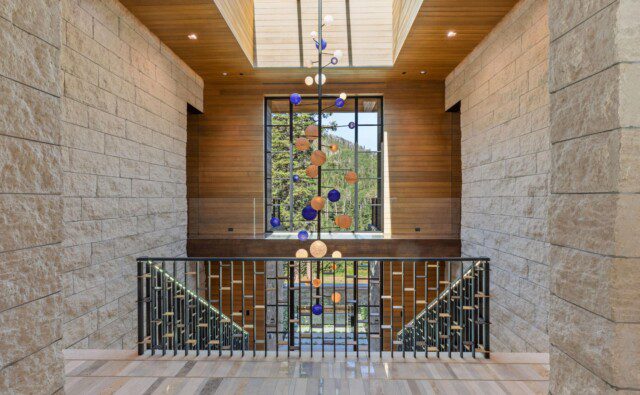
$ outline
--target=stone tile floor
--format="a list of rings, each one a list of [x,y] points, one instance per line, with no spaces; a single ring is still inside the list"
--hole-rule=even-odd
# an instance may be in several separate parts
[[[198,394],[202,393],[231,394],[366,394],[548,394],[549,360],[548,354],[495,353],[490,360],[478,359],[408,357],[403,359],[397,355],[392,359],[389,354],[368,358],[351,356],[325,357],[304,355],[300,357],[272,356],[198,356],[194,354],[173,356],[138,356],[134,351],[118,350],[65,350],[66,387],[66,394]]]

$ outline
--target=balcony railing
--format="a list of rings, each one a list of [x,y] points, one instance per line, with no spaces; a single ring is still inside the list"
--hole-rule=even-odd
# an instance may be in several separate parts
[[[258,258],[138,258],[138,320],[139,354],[149,351],[175,354],[179,351],[223,355],[235,353],[301,355],[305,353],[327,355],[350,354],[371,356],[374,352],[429,357],[454,352],[475,357],[477,352],[489,357],[489,260],[485,258]],[[419,326],[424,332],[412,331]]]

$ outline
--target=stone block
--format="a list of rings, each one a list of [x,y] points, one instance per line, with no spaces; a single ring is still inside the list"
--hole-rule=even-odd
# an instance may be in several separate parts
[[[640,324],[616,323],[565,301],[553,296],[550,311],[550,321],[555,323],[549,327],[550,342],[576,361],[611,385],[622,388],[640,388],[640,375],[627,373],[640,371],[640,360],[636,357],[640,349]]]
[[[98,329],[98,324],[97,311],[94,310],[84,315],[64,323],[62,329],[63,337],[62,341],[63,347],[67,348],[69,347],[76,348],[74,345],[94,332]]]
[[[131,184],[132,181],[130,179],[115,177],[99,176],[101,177],[97,177],[97,196],[102,197],[126,197],[131,196],[132,191]]]
[[[162,197],[162,183],[157,181],[152,181],[132,179],[132,197]]]
[[[536,158],[535,154],[505,160],[505,173],[507,177],[517,177],[529,175],[536,173]]]
[[[618,2],[613,2],[611,5],[602,10],[586,21],[552,42],[550,49],[550,62],[553,66],[550,70],[550,91],[555,92],[573,83],[590,77],[608,68],[616,63],[617,56],[616,49],[616,30],[612,27],[616,25]],[[575,4],[572,0],[568,3]]]
[[[0,167],[3,171],[0,175],[0,192],[11,193],[39,193],[43,194],[50,193],[58,193],[62,190],[60,169],[61,163],[60,151],[57,146],[19,139],[0,135]]]
[[[121,217],[147,215],[147,199],[143,198],[122,198],[118,200],[118,215]]]
[[[102,240],[108,240],[132,235],[136,233],[136,217],[130,217],[128,218],[110,219],[102,221]]]
[[[63,311],[64,315],[64,322],[67,322],[73,319],[84,315],[100,306],[104,305],[106,297],[105,292],[105,284],[101,284],[101,285],[75,294],[64,299],[64,307]]]
[[[137,143],[129,140],[114,136],[107,135],[105,138],[105,152],[107,155],[116,156],[120,158],[129,159],[137,161],[139,160],[140,149],[140,145]]]
[[[62,122],[61,137],[61,143],[63,146],[91,152],[101,153],[105,153],[105,139],[104,134],[87,128],[64,122]]]
[[[0,77],[0,95],[6,103],[11,103],[11,106],[0,106],[0,134],[17,137],[54,144],[59,143],[59,103],[55,97],[4,78]]]
[[[566,33],[611,4],[611,0],[579,0],[575,1],[557,0],[549,0],[549,15],[555,16],[550,19],[549,25],[551,38],[553,40]]]
[[[88,266],[91,262],[91,244],[82,244],[84,245],[79,245],[64,247],[62,248],[61,263],[61,272],[67,272],[78,269],[82,267]]]
[[[77,221],[82,219],[82,199],[79,197],[66,197],[62,199],[63,210],[62,217],[64,222],[68,222]]]
[[[105,176],[119,176],[119,159],[115,157],[109,156],[87,151],[74,149],[69,149],[69,163],[68,170],[72,172],[93,174]]]
[[[553,368],[549,371],[549,392],[553,394],[563,395],[580,394],[611,394],[618,393],[614,389],[605,382],[583,366],[567,355],[563,351],[552,345],[550,348],[550,363]]]
[[[37,195],[3,194],[0,197],[0,211],[3,215],[0,219],[0,252],[28,248],[43,245],[59,243],[61,241],[62,209],[60,197],[55,195]]]
[[[86,198],[82,199],[82,220],[97,220],[115,218],[118,214],[118,200],[115,198]]]
[[[125,129],[125,120],[101,110],[89,107],[88,110],[88,127],[94,130],[110,135],[121,137],[125,137],[126,134]]]
[[[62,104],[61,106],[62,112],[61,116],[61,120],[68,123],[84,127],[88,127],[89,121],[88,114],[88,110],[86,105],[81,103],[74,100],[64,97],[60,99]]]
[[[80,221],[76,222],[65,223],[64,230],[63,246],[74,246],[94,242],[101,240],[101,229],[99,221]]]
[[[120,98],[133,103],[135,100],[135,86],[111,72],[101,69],[99,76],[99,87],[115,95]]]
[[[62,183],[63,187],[62,192],[62,196],[83,196],[92,197],[96,196],[98,176],[91,174],[74,173],[64,172],[62,176]]]
[[[78,0],[62,0],[62,17],[64,21],[71,24],[85,34],[89,36],[93,36],[93,20],[91,15],[83,9],[78,6]]]
[[[119,159],[120,176],[123,177],[137,179],[149,179],[149,164],[135,160],[123,159]]]
[[[70,74],[66,73],[64,75],[64,94],[68,97],[111,114],[116,114],[116,104],[117,100],[115,95],[105,90],[84,81]]]
[[[100,68],[100,66],[78,52],[65,46],[61,52],[60,59],[61,69],[65,72],[70,74],[87,82],[97,86],[99,81],[98,77]]]
[[[3,297],[0,301],[0,311],[4,311],[57,292],[61,289],[61,284],[58,275],[60,268],[60,245],[50,245],[31,249],[26,249],[0,254],[0,272],[2,276]]]
[[[0,56],[0,74],[27,86],[31,86],[54,96],[60,97],[59,58],[59,49],[37,37],[13,25],[5,19],[0,19],[0,42],[2,46],[2,52],[11,56]],[[19,11],[21,19],[26,23],[29,18],[29,9]],[[59,21],[58,24],[50,27],[54,29],[58,26],[58,32],[48,39],[59,40]]]
[[[4,367],[0,371],[0,388],[11,388],[15,393],[24,394],[28,394],[57,393],[63,390],[64,382],[64,364],[60,342],[54,342],[51,344],[42,348],[11,365]],[[32,330],[25,333],[33,334]],[[32,379],[37,376],[37,380]]]
[[[58,340],[61,336],[60,306],[62,302],[62,296],[59,292],[1,312],[0,313],[0,325],[3,329],[3,334],[0,338],[0,367],[4,368],[8,365],[32,354]]]

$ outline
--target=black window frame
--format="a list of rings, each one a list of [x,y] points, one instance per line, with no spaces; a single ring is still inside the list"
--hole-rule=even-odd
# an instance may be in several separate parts
[[[354,100],[354,171],[360,176],[358,167],[359,149],[358,140],[360,127],[377,127],[378,134],[377,141],[378,147],[377,151],[368,151],[377,154],[377,177],[361,178],[354,186],[354,211],[353,215],[354,225],[354,230],[348,231],[322,230],[323,233],[352,234],[384,234],[384,213],[385,209],[384,200],[384,157],[383,153],[384,141],[384,100],[383,95],[353,95],[347,100]],[[270,149],[271,141],[270,128],[274,126],[289,128],[289,156],[290,160],[289,173],[289,192],[290,218],[292,214],[293,189],[295,185],[293,178],[293,144],[294,138],[293,121],[295,106],[290,102],[288,97],[280,96],[264,96],[263,146],[264,168],[264,230],[266,234],[295,232],[299,229],[293,229],[293,221],[289,218],[289,229],[272,231],[269,222],[272,216],[274,204],[271,194],[271,169],[269,157],[273,153]],[[359,230],[359,207],[358,196],[360,180],[377,180],[378,203],[371,203],[370,207],[377,206],[381,208],[377,214],[379,225],[377,230]],[[359,124],[358,120],[359,108],[359,101],[363,99],[376,99],[380,103],[378,111],[378,124]],[[288,101],[289,111],[289,125],[273,125],[269,123],[271,118],[270,101]],[[339,95],[323,95],[322,99],[330,102],[336,99]],[[318,95],[305,95],[304,99],[317,101]],[[317,228],[310,232],[317,232]]]

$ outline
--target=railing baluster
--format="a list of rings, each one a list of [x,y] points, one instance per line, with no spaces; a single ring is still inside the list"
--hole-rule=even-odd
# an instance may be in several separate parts
[[[384,303],[383,299],[384,291],[384,260],[380,260],[379,265],[378,271],[379,289],[379,306],[378,310],[379,314],[379,324],[378,328],[379,340],[379,355],[382,359],[384,344],[384,334],[383,330],[384,322]]]
[[[177,306],[177,302],[178,298],[176,297],[177,289],[176,262],[174,259],[172,262],[172,276],[174,280],[172,282],[172,307],[173,315],[172,317],[173,321],[172,330],[173,334],[172,339],[172,347],[174,352],[174,356],[176,356],[178,351],[177,347],[178,323],[179,317]]]
[[[367,259],[367,335],[366,333],[367,341],[367,355],[370,359],[371,355],[371,309],[372,311],[371,304],[371,289],[370,285],[371,281],[371,261]]]
[[[253,346],[253,357],[257,356],[256,355],[256,334],[257,330],[256,317],[256,261],[252,260],[253,277],[252,292],[252,324]]]
[[[137,302],[138,326],[137,330],[138,342],[138,355],[143,355],[145,350],[145,340],[144,333],[145,329],[144,324],[144,280],[145,282],[144,273],[144,262],[138,259],[137,262]]]
[[[395,357],[394,356],[394,330],[393,323],[394,307],[393,290],[394,276],[393,268],[395,261],[391,261],[390,268],[390,307],[390,340],[391,358]]]
[[[462,359],[464,356],[464,345],[463,347],[464,339],[464,330],[465,326],[464,319],[464,312],[463,307],[465,286],[464,288],[465,281],[464,276],[464,262],[459,262],[460,268],[459,272],[458,293],[458,315],[459,319],[458,326],[460,327],[459,332],[459,340],[458,344],[460,356]]]
[[[335,301],[332,296],[333,316],[333,354],[335,358],[336,356],[336,325],[337,321],[336,310],[337,309]],[[332,264],[333,279],[332,282],[332,291],[333,291],[332,295],[336,295],[336,283],[335,279],[338,265],[338,261],[333,261]],[[345,294],[345,300],[346,298],[346,292]]]
[[[325,339],[325,323],[324,316],[325,318],[324,303],[324,266],[323,262],[318,262],[319,272],[319,276],[321,281],[320,284],[320,298],[318,304],[322,305],[323,309],[321,317],[321,354],[323,358],[325,355],[324,349]]]
[[[417,262],[413,261],[412,266],[413,279],[412,283],[413,287],[412,289],[413,299],[413,315],[412,334],[413,356],[416,359],[416,325],[417,323],[415,317],[417,316],[416,301],[416,263]]]
[[[354,274],[355,278],[353,279],[354,283],[354,298],[355,302],[354,313],[354,339],[356,354],[357,357],[359,357],[359,261],[353,260]]]

